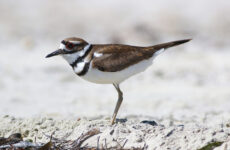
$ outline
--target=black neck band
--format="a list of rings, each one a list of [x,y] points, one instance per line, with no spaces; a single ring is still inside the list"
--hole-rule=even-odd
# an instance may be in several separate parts
[[[84,55],[80,57],[79,57],[71,64],[70,64],[72,67],[73,69],[75,65],[76,66],[77,63],[82,62],[84,58],[88,55],[92,48],[92,44],[91,46],[90,44]]]

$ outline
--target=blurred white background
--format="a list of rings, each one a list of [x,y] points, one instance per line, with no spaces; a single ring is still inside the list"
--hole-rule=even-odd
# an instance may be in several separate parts
[[[197,0],[189,1],[177,0],[147,1],[131,0],[123,1],[103,0],[99,1],[85,0],[52,0],[48,1],[44,0],[37,1],[25,0],[16,1],[12,0],[0,0],[0,7],[0,115],[9,115],[27,117],[43,114],[57,116],[86,116],[111,115],[116,104],[117,94],[112,85],[98,85],[82,80],[73,73],[71,67],[60,57],[45,59],[45,55],[56,49],[62,39],[72,36],[80,37],[91,43],[118,43],[145,46],[187,38],[194,39],[189,43],[169,50],[157,58],[154,64],[147,71],[133,77],[121,84],[121,88],[124,93],[124,100],[119,113],[119,117],[129,115],[146,115],[159,118],[172,116],[180,119],[184,119],[195,116],[205,116],[209,114],[221,115],[229,117],[230,111],[230,41],[230,1],[222,0]]]

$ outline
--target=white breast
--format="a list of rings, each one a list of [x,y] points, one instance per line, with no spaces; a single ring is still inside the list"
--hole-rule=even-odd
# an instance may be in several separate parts
[[[102,84],[108,84],[115,83],[119,84],[120,83],[131,76],[144,71],[145,70],[151,65],[154,58],[153,56],[152,58],[140,62],[125,69],[120,71],[114,72],[103,72],[97,69],[91,67],[93,66],[90,63],[90,67],[87,73],[84,76],[80,76],[84,79],[91,82]]]
[[[119,84],[120,83],[126,79],[136,74],[144,71],[152,64],[154,59],[160,54],[165,51],[165,49],[161,49],[153,55],[150,59],[144,60],[136,64],[130,66],[120,71],[114,72],[104,72],[94,68],[92,68],[92,64],[90,64],[90,67],[87,73],[83,76],[80,76],[84,79],[91,82],[102,84],[108,84],[115,83]],[[96,54],[96,56],[100,57],[103,54]]]

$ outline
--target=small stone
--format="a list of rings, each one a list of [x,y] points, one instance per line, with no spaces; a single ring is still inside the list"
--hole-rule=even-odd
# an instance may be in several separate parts
[[[29,134],[29,130],[27,130],[23,133],[23,137],[27,137]]]
[[[140,137],[137,137],[136,142],[140,143],[141,142],[144,140]]]
[[[113,135],[114,131],[114,129],[110,131],[110,135]]]
[[[141,121],[141,123],[148,124],[153,126],[157,126],[158,125],[155,121],[151,121],[145,120],[143,121]]]
[[[40,126],[40,129],[46,129],[48,127],[46,126]]]

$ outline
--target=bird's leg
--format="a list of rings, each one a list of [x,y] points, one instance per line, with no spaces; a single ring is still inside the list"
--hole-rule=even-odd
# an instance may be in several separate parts
[[[123,100],[123,94],[121,90],[120,89],[119,84],[113,84],[113,85],[116,89],[118,93],[118,100],[113,114],[111,124],[113,125],[117,115],[118,111]]]

